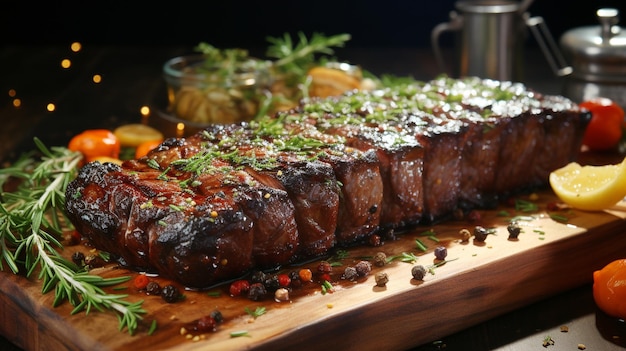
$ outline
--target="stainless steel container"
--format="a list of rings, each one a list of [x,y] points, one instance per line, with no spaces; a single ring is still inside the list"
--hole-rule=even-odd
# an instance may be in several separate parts
[[[530,28],[540,45],[554,71],[560,76],[567,75],[571,70],[566,64],[541,17],[531,17],[525,12],[531,1],[499,0],[462,0],[455,3],[455,11],[450,12],[450,21],[438,24],[432,31],[431,36],[432,45],[438,64],[443,72],[455,77],[472,76],[502,80],[521,80],[523,75],[523,43],[527,36],[527,29]],[[441,35],[448,31],[453,31],[457,33],[456,48],[456,61],[452,70],[448,70],[442,56],[439,44]]]
[[[619,10],[610,8],[602,8],[597,11],[597,15],[600,25],[586,26],[572,29],[564,33],[560,40],[561,46],[566,57],[570,62],[573,69],[572,73],[565,81],[563,94],[575,101],[580,102],[599,96],[610,98],[626,109],[626,31],[617,25],[619,21]]]

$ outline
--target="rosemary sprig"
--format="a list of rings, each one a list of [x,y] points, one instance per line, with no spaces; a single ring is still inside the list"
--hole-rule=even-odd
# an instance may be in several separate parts
[[[276,59],[273,66],[283,72],[288,72],[300,76],[305,74],[307,69],[315,62],[315,54],[333,55],[334,51],[331,47],[343,47],[352,37],[348,34],[341,34],[328,37],[319,33],[313,33],[309,40],[304,33],[300,32],[298,34],[299,40],[295,45],[290,35],[286,33],[281,37],[268,37],[267,41],[271,44],[266,51],[266,56]]]
[[[85,269],[64,258],[60,253],[63,247],[59,239],[64,228],[70,228],[71,224],[64,211],[65,205],[65,191],[69,183],[76,175],[82,156],[63,147],[47,148],[39,139],[35,138],[35,143],[42,156],[36,161],[33,153],[26,154],[11,166],[0,170],[0,186],[4,186],[11,179],[17,178],[19,182],[14,191],[8,192],[2,191],[0,198],[0,269],[4,270],[5,262],[14,274],[18,274],[22,265],[26,271],[26,277],[30,276],[39,268],[39,278],[43,281],[42,294],[55,290],[54,307],[68,300],[74,307],[72,314],[84,311],[88,313],[93,309],[102,311],[108,309],[118,312],[119,330],[126,328],[132,335],[145,312],[141,307],[142,301],[130,302],[124,300],[128,295],[106,294],[102,288],[128,281],[131,277],[106,278],[89,274]]]

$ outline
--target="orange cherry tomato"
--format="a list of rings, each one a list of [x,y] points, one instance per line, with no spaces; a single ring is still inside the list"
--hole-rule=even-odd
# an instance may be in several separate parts
[[[68,149],[75,151],[81,152],[88,163],[99,157],[119,158],[121,147],[119,140],[111,131],[104,129],[90,129],[92,130],[87,130],[73,137],[68,144]]]
[[[590,111],[592,116],[591,120],[585,131],[583,139],[583,145],[585,145],[591,150],[597,151],[615,149],[622,137],[623,132],[622,127],[624,123],[624,111],[617,103],[607,98],[599,97],[582,102],[580,106]]]
[[[135,158],[138,159],[148,154],[148,152],[149,152],[154,149],[161,144],[163,140],[148,140],[150,141],[145,141],[141,143],[136,147],[135,154]]]
[[[597,306],[608,315],[624,319],[626,316],[626,259],[618,259],[608,264],[601,269],[593,272],[593,295]]]

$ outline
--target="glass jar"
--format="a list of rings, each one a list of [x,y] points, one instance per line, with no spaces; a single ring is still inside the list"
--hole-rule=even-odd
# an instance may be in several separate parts
[[[163,68],[168,94],[168,112],[178,118],[198,124],[224,124],[248,121],[255,117],[270,85],[269,63],[255,59],[239,62],[235,65],[223,66],[208,65],[204,55],[198,54],[172,58],[166,62]]]

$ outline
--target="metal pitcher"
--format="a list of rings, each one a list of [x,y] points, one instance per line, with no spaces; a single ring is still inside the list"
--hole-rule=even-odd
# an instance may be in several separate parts
[[[523,58],[522,51],[527,27],[531,29],[554,72],[559,76],[569,75],[571,68],[567,66],[555,42],[541,17],[531,17],[525,12],[532,0],[519,1],[507,0],[462,0],[455,3],[455,11],[450,12],[450,21],[438,24],[432,31],[431,40],[436,59],[441,70],[453,76],[475,76],[500,80],[521,80],[523,69]],[[447,31],[457,31],[456,49],[458,62],[451,74],[446,67],[439,44],[441,34]]]

